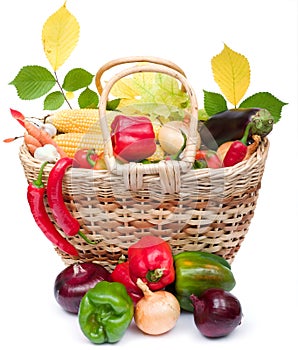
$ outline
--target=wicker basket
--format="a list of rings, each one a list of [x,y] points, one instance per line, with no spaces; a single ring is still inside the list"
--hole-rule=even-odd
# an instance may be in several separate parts
[[[134,58],[129,61],[145,61],[154,63],[126,68],[110,79],[101,92],[101,100],[99,110],[100,121],[105,142],[105,159],[109,170],[94,170],[74,168],[69,169],[64,177],[63,195],[68,208],[81,224],[81,231],[89,238],[99,243],[95,245],[88,244],[78,235],[68,238],[80,253],[77,260],[55,248],[65,263],[70,264],[76,261],[95,261],[112,270],[122,255],[127,255],[127,248],[144,235],[158,235],[170,243],[174,253],[197,250],[211,252],[224,257],[231,263],[234,259],[248,230],[255,210],[269,146],[267,137],[260,141],[256,150],[248,159],[232,167],[217,169],[192,169],[197,138],[197,104],[194,92],[186,79],[182,70],[178,71],[177,66],[166,63],[162,60],[142,57],[141,59]],[[170,75],[180,81],[183,89],[188,93],[191,106],[189,122],[194,133],[189,138],[181,161],[164,161],[154,164],[135,163],[121,164],[114,159],[110,136],[110,131],[106,118],[106,104],[110,90],[115,82],[128,75],[138,72],[152,72],[154,71]],[[41,163],[30,155],[25,145],[21,145],[19,156],[29,183],[37,177]],[[44,176],[45,182],[53,165],[48,164],[45,169]],[[51,217],[51,211],[45,198],[46,206]],[[97,77],[98,80],[104,71],[102,68]]]

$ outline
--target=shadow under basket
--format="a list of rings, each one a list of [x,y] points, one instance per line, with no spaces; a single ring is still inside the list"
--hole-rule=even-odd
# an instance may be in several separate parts
[[[82,232],[91,240],[98,243],[90,245],[78,235],[67,238],[75,247],[79,253],[79,257],[75,258],[64,253],[55,247],[57,253],[67,265],[76,262],[95,261],[112,270],[122,255],[126,256],[129,246],[145,235],[153,235],[160,236],[170,244],[174,254],[184,251],[204,251],[217,254],[232,263],[248,231],[255,210],[269,147],[268,139],[264,138],[259,144],[257,150],[246,160],[232,167],[216,169],[193,169],[181,175],[179,193],[173,194],[163,194],[160,186],[160,177],[156,175],[144,175],[143,190],[132,191],[126,188],[123,177],[113,174],[106,170],[97,170],[70,168],[66,173],[63,180],[63,194],[65,203],[73,216],[79,220]],[[31,156],[25,145],[21,145],[19,155],[28,182],[36,179],[42,163]],[[49,164],[45,167],[43,180],[45,184],[53,165]],[[45,204],[50,217],[54,222],[46,197]],[[65,236],[63,232],[56,226],[61,235]]]

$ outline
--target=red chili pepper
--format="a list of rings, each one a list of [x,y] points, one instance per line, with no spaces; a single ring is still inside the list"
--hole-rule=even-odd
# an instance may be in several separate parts
[[[124,162],[137,162],[146,159],[154,153],[156,149],[155,136],[152,124],[149,118],[142,116],[131,116],[117,115],[114,119],[111,125],[111,139],[115,157]]]
[[[224,167],[229,167],[234,165],[240,162],[245,158],[247,151],[247,146],[240,141],[238,140],[236,141],[234,141],[228,150],[225,157],[223,161]]]
[[[41,166],[38,178],[34,181],[28,185],[27,192],[27,197],[31,212],[34,218],[36,223],[41,230],[48,239],[62,251],[73,256],[78,256],[77,250],[60,234],[53,224],[49,217],[44,204],[44,199],[45,187],[42,181],[42,176],[44,168],[48,162],[46,162]]]
[[[249,137],[249,132],[252,125],[250,122],[246,127],[244,134],[241,140],[237,140],[231,143],[224,157],[223,162],[224,167],[229,167],[234,165],[244,160],[245,157],[247,153],[247,144],[246,146],[248,135]]]
[[[136,243],[130,246],[128,250],[128,256],[130,276],[135,283],[140,277],[148,286],[151,290],[159,290],[172,283],[175,278],[175,274],[173,257],[170,245],[160,237],[150,236],[144,236]]]
[[[99,158],[94,149],[80,149],[75,153],[73,161],[73,167],[82,168],[93,169],[96,164],[97,159]]]
[[[64,201],[63,194],[63,179],[66,172],[72,165],[73,159],[68,157],[64,157],[59,159],[56,163],[52,169],[49,174],[47,188],[47,192],[48,202],[51,209],[54,217],[56,221],[59,226],[67,236],[73,236],[77,234],[81,236],[87,243],[92,244],[96,243],[89,240],[80,230],[80,224],[77,219],[72,216],[67,207]]]
[[[129,261],[125,261],[118,264],[114,269],[111,274],[111,277],[112,281],[122,283],[126,288],[127,292],[131,298],[134,304],[136,304],[144,295],[142,291],[132,280],[130,276],[129,267]]]

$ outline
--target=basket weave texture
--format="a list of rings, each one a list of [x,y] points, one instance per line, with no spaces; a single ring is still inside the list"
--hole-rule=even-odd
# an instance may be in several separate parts
[[[181,194],[162,195],[158,177],[148,175],[145,179],[148,188],[134,193],[126,189],[121,176],[112,175],[107,171],[72,168],[65,174],[63,195],[65,202],[72,214],[80,221],[82,232],[92,239],[100,242],[96,245],[89,245],[79,236],[69,237],[70,242],[77,248],[80,255],[79,261],[98,261],[108,268],[113,268],[123,253],[126,256],[128,247],[144,235],[152,234],[160,236],[170,243],[174,254],[183,251],[205,251],[221,255],[231,263],[234,259],[247,232],[256,207],[262,177],[269,146],[268,140],[264,139],[260,144],[257,150],[249,159],[230,168],[214,169],[194,169],[181,176]],[[37,178],[41,163],[33,158],[29,153],[26,146],[22,145],[20,149],[20,157],[28,183]],[[57,249],[58,253],[67,265],[75,262],[72,257],[65,254]],[[47,165],[44,174],[45,182],[53,165]],[[46,199],[44,199],[50,215],[51,215]]]
[[[182,161],[182,170],[177,171],[175,163],[173,167],[161,163],[157,172],[152,167],[148,171],[141,169],[142,174],[140,182],[134,165],[120,169],[113,158],[108,131],[104,119],[105,103],[111,86],[121,77],[140,70],[127,70],[114,79],[101,94],[100,121],[106,132],[106,147],[105,152],[108,170],[96,170],[71,168],[67,171],[63,180],[63,195],[65,203],[73,216],[79,220],[82,232],[91,240],[96,241],[95,245],[89,244],[78,235],[67,238],[75,247],[79,253],[77,260],[56,248],[57,252],[67,265],[75,262],[97,261],[110,270],[117,264],[122,255],[127,256],[128,247],[145,235],[157,235],[169,242],[174,254],[183,251],[205,251],[220,255],[232,263],[248,231],[256,206],[269,147],[268,138],[261,139],[255,152],[247,159],[232,167],[216,169],[194,169],[190,166],[193,161],[196,140],[192,140],[186,153],[186,161]],[[42,163],[32,157],[24,144],[20,148],[19,156],[27,181],[31,182],[36,179]],[[190,95],[194,95],[192,89],[187,84],[183,75],[174,69],[165,67],[157,71],[178,77]],[[192,117],[197,119],[197,109],[195,97],[192,97]],[[48,164],[44,170],[44,182],[46,183],[52,164]],[[156,71],[156,65],[149,66],[141,66],[142,71]],[[164,189],[168,182],[177,184],[168,191]],[[45,204],[50,217],[54,221],[46,197]],[[63,232],[56,226],[57,230],[64,236]],[[137,181],[127,181],[132,178]],[[168,178],[165,182],[163,176]]]

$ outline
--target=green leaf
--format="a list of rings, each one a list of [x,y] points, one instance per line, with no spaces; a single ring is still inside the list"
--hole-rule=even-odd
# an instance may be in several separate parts
[[[16,87],[19,98],[26,100],[30,100],[38,98],[46,94],[53,88],[56,83],[56,79],[49,70],[43,67],[36,65],[26,66],[22,67],[18,74],[10,84]]]
[[[78,102],[79,106],[81,109],[86,108],[97,108],[99,102],[99,98],[97,93],[94,91],[88,88],[87,88],[79,95]]]
[[[120,103],[121,99],[119,97],[118,99],[114,99],[109,101],[107,101],[107,104],[106,109],[109,110],[113,111],[116,110]]]
[[[128,104],[121,108],[121,112],[125,114],[130,115],[142,114],[150,116],[150,119],[153,120],[156,118],[163,124],[169,121],[174,120],[183,120],[185,113],[183,109],[173,106],[163,104],[151,103],[138,103],[134,104]],[[121,107],[121,102],[120,105]]]
[[[242,102],[239,106],[239,108],[263,108],[268,110],[274,119],[274,123],[276,123],[280,120],[281,116],[282,107],[288,104],[284,102],[283,102],[268,92],[259,92],[249,97]]]
[[[44,109],[47,110],[56,110],[62,106],[65,100],[63,94],[59,91],[55,91],[46,96],[45,100],[44,101]]]
[[[198,118],[200,121],[204,121],[208,120],[210,116],[209,116],[205,110],[206,109],[199,109],[198,112]]]
[[[227,107],[227,103],[225,99],[221,94],[207,91],[203,89],[204,95],[204,108],[206,112],[209,116],[222,112],[228,109]]]
[[[64,90],[73,92],[82,88],[84,88],[90,85],[94,76],[94,75],[83,69],[79,68],[75,68],[75,69],[70,70],[66,75],[62,86]]]

